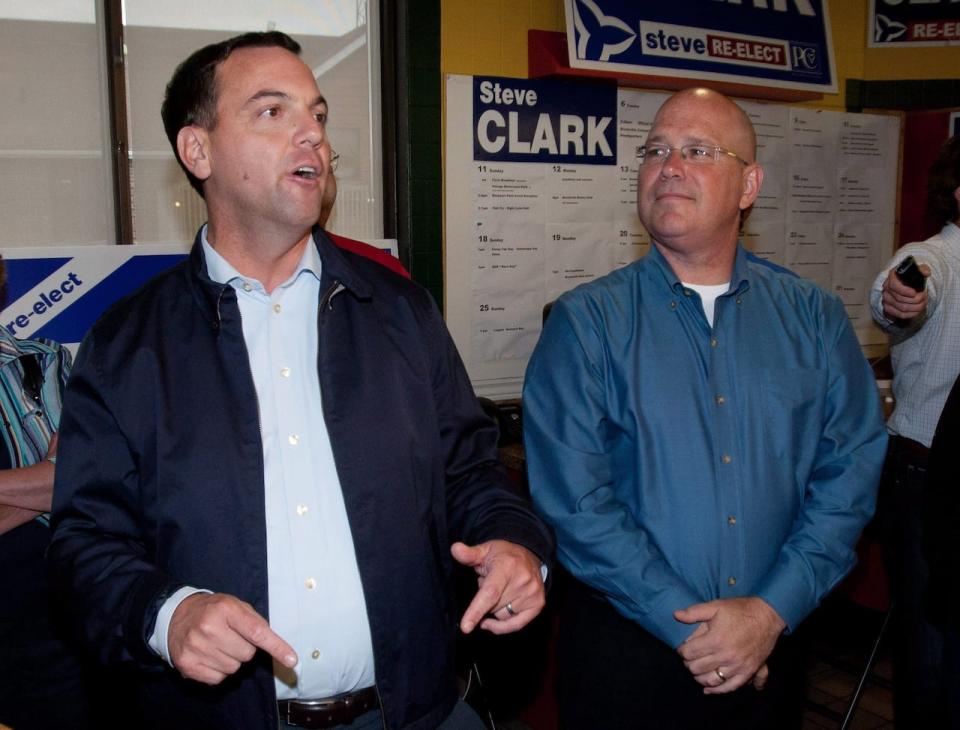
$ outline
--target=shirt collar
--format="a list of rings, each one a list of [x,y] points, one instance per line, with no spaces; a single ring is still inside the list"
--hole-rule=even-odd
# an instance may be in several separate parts
[[[201,228],[200,237],[209,278],[216,283],[231,284],[236,281],[248,281],[255,284],[262,289],[262,284],[252,277],[241,275],[209,242],[207,236],[207,224]],[[305,247],[300,260],[293,274],[277,288],[287,288],[298,278],[301,273],[308,272],[320,280],[322,268],[319,254],[312,234],[309,244]]]
[[[9,332],[4,326],[0,325],[0,364],[5,364],[10,361],[18,358],[21,354],[15,338]]]
[[[730,278],[730,284],[726,294],[720,296],[725,296],[743,291],[749,287],[749,278],[748,255],[741,242],[738,240],[733,268]],[[669,287],[676,293],[682,293],[685,287],[673,271],[669,263],[663,256],[655,244],[651,244],[648,256],[661,273]]]
[[[946,223],[941,232],[941,237],[951,245],[958,247],[958,251],[960,251],[960,228],[953,222]]]
[[[730,286],[727,294],[741,293],[749,287],[750,279],[750,270],[748,264],[748,253],[742,244],[738,239],[736,254],[733,268],[730,279]]]

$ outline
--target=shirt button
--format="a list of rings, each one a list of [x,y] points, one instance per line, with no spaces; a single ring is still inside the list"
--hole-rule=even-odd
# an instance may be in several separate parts
[[[252,291],[253,287],[252,286],[249,282],[245,282],[242,284],[242,288],[245,292],[249,292]]]
[[[677,306],[678,306],[676,301],[671,301],[669,307],[670,305],[671,310],[676,310]]]
[[[296,511],[299,516],[304,516],[308,511],[308,505],[301,504],[296,506]]]
[[[684,291],[683,292],[686,297],[690,297],[691,295],[691,291],[688,289],[684,289]]]
[[[725,402],[725,397],[722,395],[718,395],[715,397],[715,401],[717,405],[723,405]]]
[[[273,308],[274,312],[279,314],[282,310],[282,306],[278,303],[274,304]]]
[[[717,348],[718,342],[717,338],[711,338],[711,339],[710,343],[711,347]]]
[[[737,297],[736,299],[736,303],[739,305],[742,304],[742,299],[741,297]]]
[[[320,658],[321,654],[322,653],[318,650],[312,650],[311,655],[312,659],[317,660]]]
[[[727,581],[728,585],[731,586],[735,586],[737,582],[736,578],[734,576],[730,576]]]
[[[289,378],[291,373],[291,369],[288,367],[283,367],[280,371],[281,376],[285,378]]]
[[[723,464],[727,464],[731,463],[732,459],[731,455],[725,454],[721,456],[721,460]]]
[[[728,525],[733,526],[736,524],[737,520],[735,516],[731,515],[727,517],[727,521]]]
[[[315,579],[311,578],[309,578],[305,581],[305,585],[308,590],[312,590],[316,588],[316,583]]]
[[[300,438],[298,434],[293,433],[288,436],[288,442],[292,445],[298,445],[300,441]]]

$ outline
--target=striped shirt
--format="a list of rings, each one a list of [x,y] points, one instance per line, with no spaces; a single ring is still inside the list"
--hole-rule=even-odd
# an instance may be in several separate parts
[[[870,298],[874,319],[890,336],[892,366],[894,371],[893,390],[897,405],[887,424],[889,432],[911,439],[929,447],[947,396],[960,371],[960,228],[949,222],[940,233],[922,242],[912,243],[901,248],[877,277],[872,288]],[[913,255],[918,264],[927,264],[932,271],[926,282],[928,301],[926,315],[921,321],[906,328],[897,327],[883,314],[882,289],[890,269],[896,266],[908,255]]]
[[[70,352],[58,344],[48,340],[22,340],[14,338],[4,327],[0,326],[0,414],[3,420],[2,436],[6,457],[0,456],[6,468],[19,468],[40,462],[46,455],[50,441],[59,424],[62,394],[71,366]],[[38,365],[42,378],[36,400],[24,384],[26,379],[25,358],[32,358]],[[48,524],[48,515],[44,514],[36,519]]]

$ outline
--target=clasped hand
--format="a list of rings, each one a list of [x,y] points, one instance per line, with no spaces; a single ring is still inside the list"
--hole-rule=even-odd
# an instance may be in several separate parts
[[[760,690],[766,682],[769,672],[766,662],[786,624],[774,609],[758,596],[718,600],[697,604],[675,612],[675,618],[683,623],[700,625],[678,648],[686,666],[698,683],[704,686],[704,694],[722,694],[732,692],[750,681]]]

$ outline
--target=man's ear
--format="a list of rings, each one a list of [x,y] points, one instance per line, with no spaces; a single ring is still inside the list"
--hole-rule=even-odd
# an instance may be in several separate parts
[[[206,130],[198,125],[189,125],[180,129],[177,136],[177,151],[180,159],[188,170],[199,180],[205,180],[211,175],[211,169],[209,151],[209,138]]]
[[[745,210],[753,204],[757,197],[760,191],[764,175],[763,168],[757,163],[752,163],[743,170],[742,177],[742,192],[739,204],[740,210]]]

